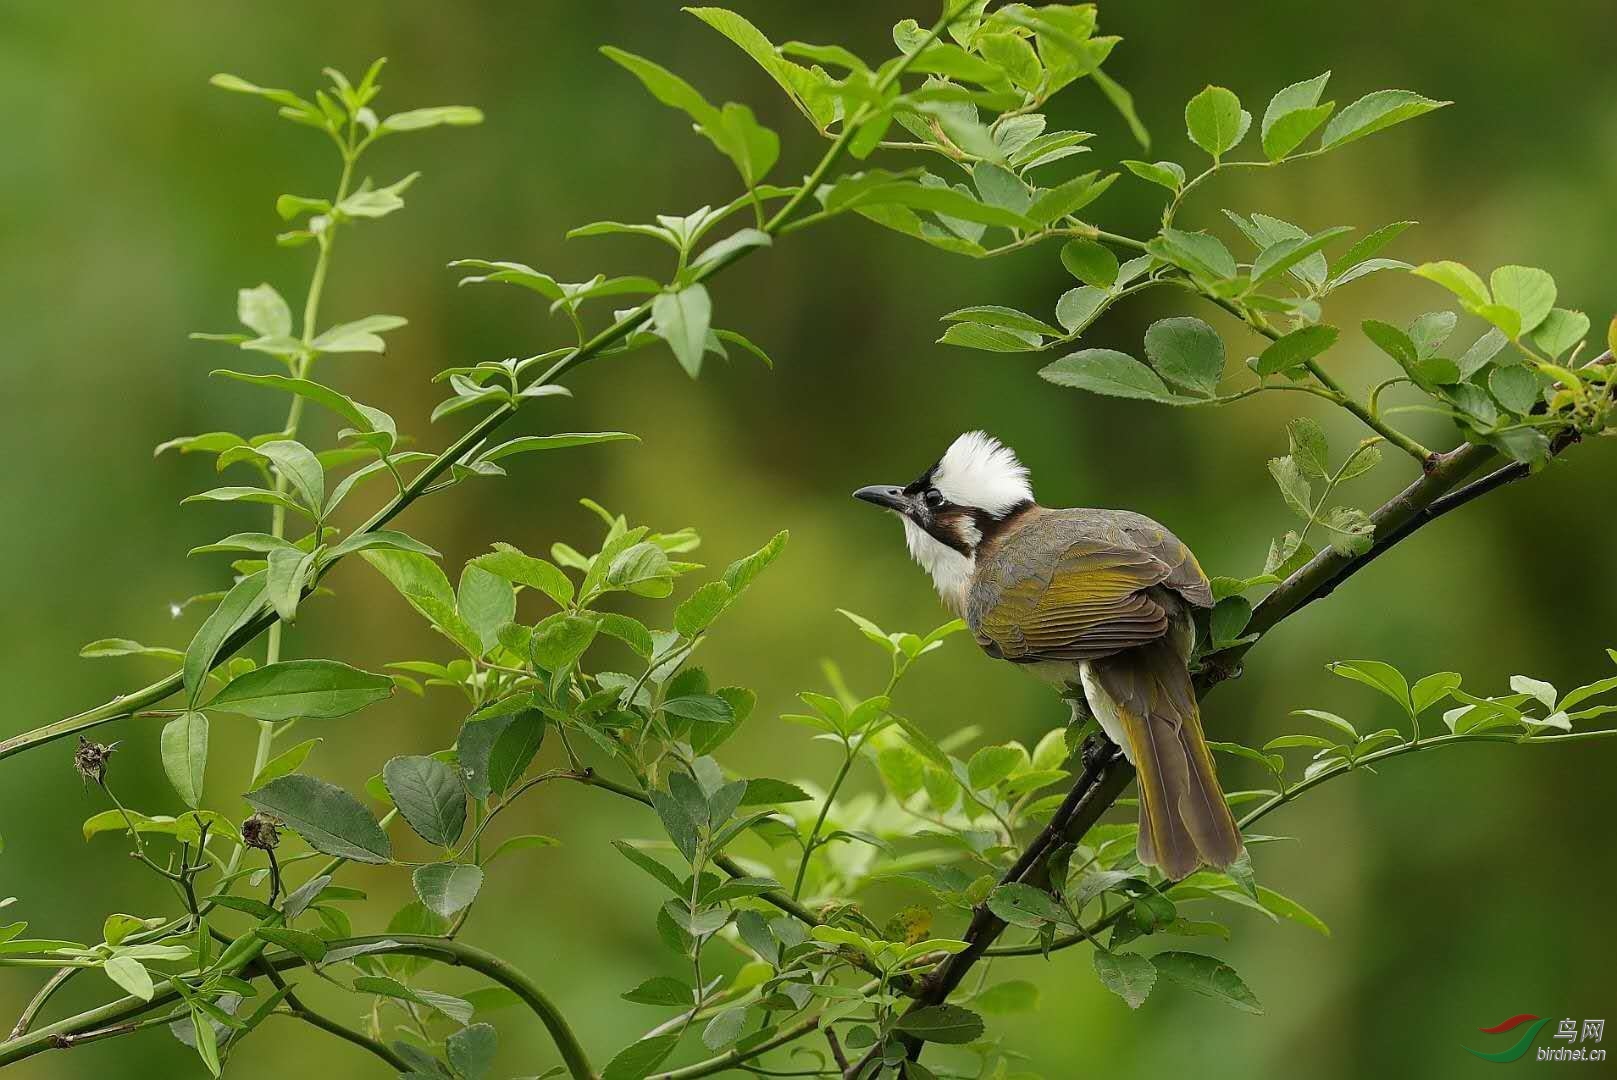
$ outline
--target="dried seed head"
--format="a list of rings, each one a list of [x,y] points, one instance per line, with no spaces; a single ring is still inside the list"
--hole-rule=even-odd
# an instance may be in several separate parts
[[[80,734],[74,756],[74,766],[84,780],[103,784],[109,758],[116,748],[117,744],[107,745],[90,742]]]
[[[263,850],[272,850],[277,847],[280,841],[279,824],[275,819],[261,813],[255,813],[244,821],[241,827],[241,838],[247,846]]]

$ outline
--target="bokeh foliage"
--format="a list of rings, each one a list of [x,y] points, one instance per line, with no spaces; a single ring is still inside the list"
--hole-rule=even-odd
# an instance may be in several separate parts
[[[795,268],[796,289],[768,274],[732,285],[745,331],[769,343],[780,370],[717,369],[695,394],[677,373],[639,369],[591,373],[581,383],[578,427],[617,425],[662,437],[666,453],[611,453],[566,467],[536,466],[526,477],[532,499],[466,490],[444,520],[423,520],[418,530],[472,554],[488,539],[477,523],[497,516],[545,543],[559,532],[587,532],[589,519],[571,508],[572,495],[599,490],[608,505],[636,505],[643,517],[698,521],[719,550],[740,550],[760,525],[791,524],[797,537],[791,556],[737,617],[750,631],[727,648],[717,640],[703,662],[742,665],[765,684],[763,710],[784,711],[836,631],[828,602],[847,591],[862,610],[902,625],[925,625],[933,602],[918,575],[891,574],[897,540],[844,507],[844,489],[912,463],[955,428],[996,426],[1034,463],[1045,497],[1055,503],[1129,504],[1171,521],[1213,569],[1248,569],[1242,555],[1285,524],[1253,512],[1254,498],[1229,498],[1231,490],[1258,496],[1253,467],[1282,448],[1273,444],[1287,405],[1235,405],[1271,422],[1240,427],[1205,417],[1055,396],[1013,359],[960,354],[916,345],[944,305],[927,301],[930,290],[958,289],[962,302],[977,302],[986,289],[1017,297],[1071,285],[1037,259],[1022,266],[927,264],[928,290],[904,280],[917,272],[912,247],[864,231],[808,241],[801,250],[769,257]],[[126,139],[157,147],[176,132],[152,119],[72,143],[62,125],[34,135],[41,150],[16,183],[20,206],[65,174],[94,189],[103,215],[108,205],[126,209],[96,221],[97,249],[70,261],[67,250],[37,244],[47,268],[38,278],[121,311],[124,330],[109,340],[105,320],[57,321],[25,282],[15,293],[20,354],[54,374],[56,392],[46,379],[18,386],[17,422],[7,434],[36,455],[59,442],[64,423],[83,433],[55,451],[56,469],[99,470],[118,479],[93,499],[52,481],[45,470],[13,474],[18,504],[53,507],[7,527],[16,566],[50,563],[80,551],[71,579],[28,602],[32,576],[25,576],[16,609],[51,612],[11,646],[20,671],[31,673],[17,704],[30,714],[53,715],[120,684],[117,677],[57,666],[83,636],[81,627],[165,637],[164,613],[151,602],[200,590],[200,572],[175,565],[171,519],[146,509],[199,486],[201,466],[162,489],[164,470],[128,469],[109,445],[143,446],[161,418],[161,431],[189,426],[187,413],[251,408],[238,393],[205,388],[178,331],[204,323],[236,283],[261,277],[257,263],[220,264],[248,247],[238,242],[241,181],[301,166],[292,144],[270,143],[221,106],[197,104],[196,79],[184,77],[188,55],[196,72],[220,67],[284,74],[288,83],[310,66],[309,43],[281,29],[239,56],[219,57],[218,39],[175,33],[161,47],[177,55],[133,74],[156,94],[168,96],[192,137],[209,123],[225,127],[212,155],[149,164],[145,217],[129,214]],[[1542,886],[1526,869],[1502,875],[1498,910],[1454,910],[1440,901],[1458,875],[1483,873],[1499,851],[1528,852],[1516,866],[1580,867],[1599,814],[1595,767],[1511,756],[1507,765],[1475,759],[1410,771],[1419,781],[1401,789],[1396,768],[1296,825],[1311,840],[1292,854],[1276,848],[1279,873],[1317,879],[1337,897],[1334,910],[1310,898],[1343,933],[1379,945],[1321,954],[1319,979],[1304,979],[1289,961],[1296,938],[1265,951],[1265,934],[1248,935],[1247,977],[1261,986],[1267,967],[1286,997],[1298,1002],[1292,1015],[1237,1027],[1215,1013],[1200,1024],[1216,1023],[1226,1042],[1214,1059],[1249,1071],[1300,1043],[1336,1042],[1343,1063],[1364,1051],[1334,1027],[1346,1010],[1360,1021],[1344,1030],[1409,1022],[1393,1006],[1418,999],[1444,1011],[1423,1032],[1474,1027],[1552,995],[1574,1013],[1580,999],[1578,966],[1550,962],[1557,952],[1584,951],[1576,917],[1527,935],[1506,934],[1498,911],[1530,909]],[[676,47],[691,54],[673,67],[710,68],[739,86],[732,95],[764,100],[723,50],[672,15],[610,10],[576,28],[545,19],[544,40],[573,63],[537,74],[518,60],[513,27],[456,18],[455,39],[469,43],[462,53],[432,48],[435,26],[407,23],[385,32],[406,39],[375,42],[375,28],[357,20],[343,31],[353,53],[384,47],[410,76],[412,63],[444,81],[419,83],[423,99],[471,99],[531,111],[522,131],[484,127],[478,150],[447,150],[422,182],[441,175],[451,210],[427,209],[407,237],[377,238],[399,275],[337,282],[354,303],[409,291],[413,331],[422,335],[380,362],[395,366],[386,407],[421,415],[425,375],[462,356],[470,361],[521,349],[532,336],[526,312],[512,302],[451,293],[435,265],[467,250],[510,250],[511,255],[539,263],[564,226],[639,202],[641,217],[706,197],[718,174],[588,50],[601,39],[664,58]],[[1215,731],[1256,743],[1281,728],[1280,710],[1333,694],[1314,662],[1343,654],[1396,657],[1413,671],[1450,667],[1481,675],[1508,667],[1576,682],[1609,620],[1611,590],[1583,585],[1586,556],[1548,525],[1600,512],[1592,496],[1610,448],[1591,447],[1579,467],[1503,506],[1477,506],[1421,542],[1443,544],[1446,566],[1406,551],[1299,625],[1315,629],[1277,642],[1264,655],[1260,680],[1227,695],[1210,713]],[[1459,123],[1456,110],[1401,146],[1366,145],[1368,156],[1328,174],[1324,170],[1266,181],[1265,204],[1295,203],[1289,216],[1318,228],[1309,215],[1309,183],[1330,184],[1333,209],[1363,197],[1366,215],[1395,199],[1408,208],[1421,199],[1424,178],[1449,186],[1412,215],[1430,219],[1423,242],[1485,266],[1523,255],[1555,266],[1563,291],[1598,311],[1601,299],[1588,232],[1572,224],[1569,205],[1602,212],[1594,199],[1578,203],[1581,177],[1597,173],[1577,141],[1484,158],[1443,125]],[[562,969],[563,959],[611,956],[642,903],[626,873],[604,902],[622,892],[622,914],[597,916],[600,938],[562,940],[569,906],[600,910],[577,889],[606,873],[586,836],[554,852],[526,886],[510,882],[510,913],[486,911],[490,939],[532,926],[530,969]],[[1305,71],[1281,37],[1261,48],[1264,31],[1252,28],[1252,65],[1240,68],[1253,96],[1327,64],[1369,86],[1407,81],[1451,97],[1489,117],[1487,131],[1519,105],[1427,48],[1393,51],[1350,34],[1330,46],[1339,57],[1309,54]],[[1034,689],[958,654],[923,692],[938,717],[957,715],[965,701],[996,737],[1036,737],[1050,722],[1051,703]],[[1085,1053],[1173,1065],[1192,1050],[1111,1004],[1086,997]],[[422,641],[402,625],[388,595],[371,593],[356,575],[343,588],[370,596],[376,615],[353,627],[310,626],[308,648],[379,660]],[[66,775],[29,777],[7,798],[8,819],[20,806],[62,806],[55,842],[11,837],[7,868],[73,844],[80,806]],[[45,46],[36,60],[65,84],[80,70],[91,87],[106,69],[93,62],[123,49],[78,35],[53,40],[51,16],[35,15],[31,27]],[[1113,11],[1142,66],[1218,30],[1178,13],[1159,26]],[[1402,965],[1390,970],[1372,956],[1444,959],[1486,999],[1453,1000],[1435,980],[1420,994]],[[1600,131],[1590,96],[1571,64],[1566,94],[1542,89],[1571,130]],[[458,718],[425,706],[393,705],[401,725],[418,725],[421,749],[442,744]],[[353,781],[374,764],[362,731],[334,732],[323,753],[353,762]],[[1211,75],[1201,57],[1184,86],[1154,100],[1159,136],[1173,130],[1177,105]],[[623,980],[595,958],[577,990],[584,1000],[610,1000]],[[763,732],[743,746],[777,774],[796,757]],[[658,184],[630,178],[629,153],[648,155],[644,142],[681,169],[654,169]],[[1028,1029],[1036,1060],[1054,1073],[1073,1047]],[[585,84],[603,95],[600,107],[586,120],[554,105]],[[1146,305],[1120,312],[1116,341],[1135,342],[1156,310]],[[1455,194],[1512,185],[1512,198],[1468,209]],[[76,388],[86,400],[141,402],[140,408],[89,411],[64,407]],[[504,81],[500,67],[469,58],[508,49],[524,78]],[[853,40],[847,25],[792,27],[802,39]],[[602,837],[623,831],[595,801],[578,803]],[[1390,917],[1388,893],[1403,896],[1399,909],[1430,913],[1438,928]],[[1506,794],[1481,809],[1474,800],[1478,771]],[[94,1047],[54,1059],[51,1068],[94,1068]],[[1082,112],[1115,141],[1128,138],[1097,106]],[[606,1012],[588,1022],[609,1042],[622,1023]],[[1434,1034],[1429,1069],[1440,1074],[1451,1047]],[[1156,81],[1133,78],[1149,119]],[[115,560],[90,554],[108,550],[107,521],[116,521]],[[37,229],[55,221],[56,201],[40,204]],[[78,890],[62,881],[62,910],[72,912]],[[1381,309],[1400,303],[1399,292],[1372,293]],[[1514,128],[1522,142],[1542,137],[1529,123]],[[162,789],[161,770],[148,761],[153,795]],[[1041,976],[1053,987],[1068,982],[1059,968]],[[873,46],[882,43],[881,19],[866,29]],[[1409,820],[1422,824],[1419,840],[1401,832]],[[248,413],[242,426],[266,426],[266,416]],[[826,334],[828,312],[838,312],[839,331]],[[1138,1032],[1139,1047],[1108,1043]],[[1118,447],[1128,447],[1127,469],[1117,466]],[[1584,1001],[1592,996],[1592,977],[1582,979]],[[1385,597],[1406,595],[1408,604],[1389,604]]]

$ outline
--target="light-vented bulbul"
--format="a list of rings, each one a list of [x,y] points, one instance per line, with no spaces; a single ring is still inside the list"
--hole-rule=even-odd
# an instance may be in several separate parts
[[[1189,549],[1162,525],[1137,513],[1104,509],[1049,509],[1035,503],[1027,471],[1011,450],[981,431],[958,437],[939,460],[908,485],[861,487],[854,496],[900,515],[912,557],[929,572],[944,603],[967,622],[981,648],[990,656],[1023,666],[1053,684],[1074,703],[1081,699],[1137,770],[1139,790],[1139,859],[1177,880],[1204,864],[1225,869],[1243,853],[1242,838],[1218,782],[1188,668],[1196,633],[1193,611],[1214,604],[1208,581]]]

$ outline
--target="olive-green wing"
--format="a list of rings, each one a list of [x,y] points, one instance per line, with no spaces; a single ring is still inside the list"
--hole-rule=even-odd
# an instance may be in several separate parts
[[[993,564],[982,568],[967,612],[979,644],[992,654],[1014,662],[1073,661],[1097,658],[1155,640],[1168,632],[1168,609],[1148,591],[1163,583],[1176,569],[1148,552],[1098,536],[1083,536],[1059,548],[1018,552],[1013,539]]]

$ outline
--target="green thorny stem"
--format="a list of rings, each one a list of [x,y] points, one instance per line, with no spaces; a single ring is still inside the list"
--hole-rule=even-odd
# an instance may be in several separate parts
[[[0,759],[123,718],[160,702],[182,689],[182,678],[179,672],[96,707],[0,742]],[[364,535],[380,529],[417,500],[437,477],[466,460],[490,435],[518,412],[526,397],[500,404],[438,455],[352,535]],[[529,386],[548,385],[620,341],[651,319],[652,300],[646,300],[589,339],[569,350]],[[872,106],[863,103],[848,119],[843,130],[801,185],[763,226],[762,232],[777,236],[841,158]],[[213,661],[216,667],[279,622],[273,611],[262,612],[229,637]],[[686,285],[703,283],[755,249],[743,246],[703,264],[692,273]],[[877,96],[907,71],[924,44],[898,61],[876,85]],[[929,31],[928,44],[969,5],[959,3]],[[303,591],[308,596],[331,567],[342,561],[340,557],[326,561]],[[318,298],[317,281],[311,286],[311,301]]]
[[[595,1080],[587,1056],[562,1015],[536,986],[496,956],[449,939],[391,936],[397,947],[378,951],[409,952],[475,968],[518,993],[548,1028],[573,1080]],[[95,708],[0,743],[0,759],[132,715],[180,691],[183,677],[177,673],[133,693],[121,695]],[[488,436],[518,411],[523,397],[497,407],[436,457],[356,531],[360,535],[382,528],[424,493],[433,480],[474,452]],[[137,1016],[178,997],[171,988],[157,992],[150,1002],[129,996],[0,1044],[0,1066],[26,1058],[68,1037]],[[850,141],[869,113],[870,105],[860,105],[804,182],[763,226],[765,234],[778,235],[846,151]],[[649,320],[652,304],[648,299],[559,359],[531,385],[546,385],[603,352]],[[272,611],[259,614],[229,638],[215,660],[215,667],[268,629],[278,653],[280,623]],[[331,241],[324,233],[304,312],[304,343],[309,345],[328,266]],[[952,6],[930,30],[921,47],[901,58],[877,84],[878,95],[904,74],[918,54],[970,5],[964,2]],[[683,1079],[709,1075],[753,1055],[733,1052],[673,1073]],[[743,246],[703,265],[692,275],[690,284],[704,282],[752,250]],[[821,921],[791,897],[765,897],[811,926]],[[585,774],[578,778],[646,802],[644,794]],[[756,1049],[759,1054],[813,1029],[810,1023],[789,1029],[786,1036]],[[255,776],[268,759],[269,741],[262,728],[254,765]],[[339,191],[346,192],[354,157],[350,134]],[[301,965],[301,957],[283,956],[266,962],[275,968]],[[721,854],[713,861],[731,875],[741,875],[740,867]],[[49,994],[37,995],[19,1029],[24,1028]],[[301,412],[297,398],[288,417],[288,433],[294,432]],[[262,945],[240,958],[243,967],[260,959]],[[332,559],[305,588],[306,596],[337,560]],[[309,359],[300,356],[294,375],[302,376]],[[58,987],[68,975],[58,971],[51,984]],[[275,525],[284,532],[284,516],[277,512]],[[354,939],[349,945],[381,941],[381,939]],[[334,859],[328,870],[342,863]]]

